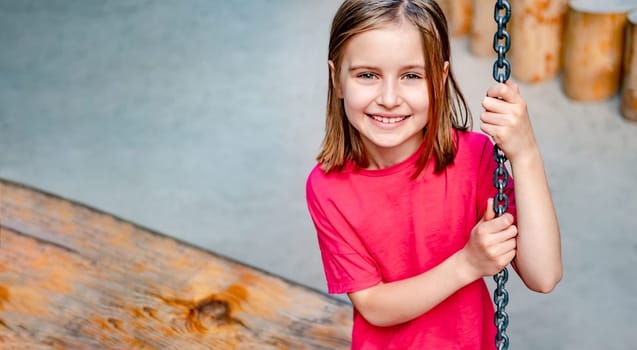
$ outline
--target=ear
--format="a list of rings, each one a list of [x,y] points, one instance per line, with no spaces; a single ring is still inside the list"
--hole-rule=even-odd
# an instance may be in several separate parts
[[[332,60],[328,60],[328,66],[329,66],[331,82],[333,87],[336,91],[337,96],[342,99],[343,98],[342,89],[341,90],[340,84],[336,77],[336,72],[334,63]]]

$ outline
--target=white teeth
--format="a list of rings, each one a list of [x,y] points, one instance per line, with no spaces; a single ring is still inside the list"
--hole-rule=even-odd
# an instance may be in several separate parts
[[[374,115],[371,117],[377,121],[387,124],[390,124],[399,122],[407,118],[405,117],[400,117],[390,118]]]

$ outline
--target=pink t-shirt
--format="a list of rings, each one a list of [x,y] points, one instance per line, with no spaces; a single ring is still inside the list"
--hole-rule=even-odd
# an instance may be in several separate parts
[[[348,293],[363,290],[379,283],[400,280],[422,273],[436,266],[465,246],[472,229],[482,216],[488,199],[496,194],[492,182],[495,166],[492,143],[485,135],[472,132],[457,132],[458,150],[454,163],[439,175],[428,166],[416,179],[412,179],[422,147],[417,152],[401,163],[379,170],[366,170],[349,163],[343,170],[325,174],[318,165],[310,173],[307,183],[307,204],[316,229],[329,293]],[[493,321],[493,306],[489,292],[484,281],[480,279],[461,289],[426,313],[408,322],[390,327],[377,327],[370,324],[354,309],[352,349],[493,349],[496,330]],[[512,179],[505,191],[509,196],[509,212],[515,214]]]

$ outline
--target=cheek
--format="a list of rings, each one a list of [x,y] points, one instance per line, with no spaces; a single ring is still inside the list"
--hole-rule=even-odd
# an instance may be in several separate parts
[[[353,124],[356,124],[357,121],[361,119],[360,116],[363,115],[363,110],[360,106],[356,104],[350,99],[344,99],[344,109],[346,118]]]
[[[409,101],[411,108],[415,111],[428,113],[430,108],[430,103],[428,94],[423,94],[421,89],[420,91],[413,91],[404,97]]]
[[[352,109],[364,109],[370,105],[375,100],[376,96],[376,89],[372,86],[364,86],[352,84],[343,85],[343,96],[344,102],[347,108]]]

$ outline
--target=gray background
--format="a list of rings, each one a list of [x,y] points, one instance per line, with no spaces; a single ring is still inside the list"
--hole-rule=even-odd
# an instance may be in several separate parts
[[[330,20],[340,1],[189,1],[0,0],[0,177],[22,182],[81,202],[312,287],[326,290],[313,227],[305,207],[304,184],[322,139],[327,71],[326,50]],[[637,126],[620,118],[617,97],[598,103],[577,103],[564,98],[559,79],[535,85],[522,85],[545,161],[562,230],[565,278],[549,296],[526,291],[516,276],[511,279],[510,332],[513,349],[634,349],[637,345],[637,281],[634,267],[637,262]],[[453,68],[477,117],[485,91],[491,84],[491,60],[469,55],[466,38],[453,40]]]

